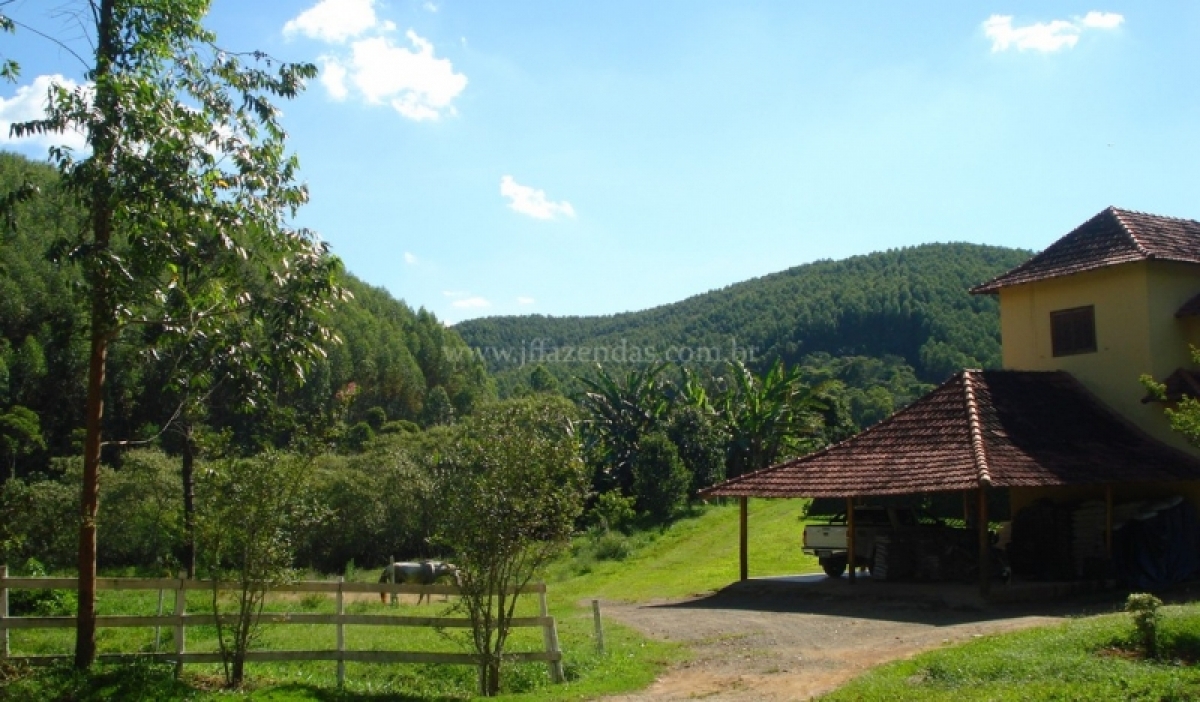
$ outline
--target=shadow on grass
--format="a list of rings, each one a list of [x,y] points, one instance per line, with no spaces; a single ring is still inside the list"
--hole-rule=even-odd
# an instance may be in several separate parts
[[[196,691],[188,685],[173,678],[173,666],[139,661],[134,661],[124,665],[95,666],[90,672],[81,672],[68,665],[58,665],[36,668],[14,665],[0,670],[0,700],[69,700],[73,702],[115,702],[129,700],[163,700],[186,699],[194,696]]]
[[[115,702],[138,701],[151,702],[232,696],[253,700],[337,702],[461,702],[462,696],[420,695],[408,693],[351,691],[297,683],[287,683],[256,688],[253,684],[240,691],[225,691],[218,684],[206,685],[206,681],[187,677],[178,681],[174,676],[174,665],[134,661],[123,665],[97,665],[91,672],[81,673],[66,665],[33,668],[20,665],[6,665],[0,668],[0,701],[57,700],[76,702]]]
[[[311,700],[319,702],[461,702],[465,698],[453,696],[427,696],[389,692],[356,692],[296,683],[273,686],[268,690],[263,690],[254,695],[251,699],[264,701],[275,700]]]

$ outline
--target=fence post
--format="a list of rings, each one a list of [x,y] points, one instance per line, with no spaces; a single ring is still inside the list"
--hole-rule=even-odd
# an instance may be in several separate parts
[[[600,611],[600,601],[597,599],[593,599],[592,602],[594,625],[598,653],[603,655],[605,651],[605,643]]]
[[[175,619],[174,638],[176,658],[175,673],[176,678],[181,677],[183,670],[183,655],[185,651],[185,634],[184,617],[186,606],[186,592],[185,587],[186,571],[180,571],[175,596],[175,602],[174,613]]]
[[[394,565],[396,562],[394,556],[389,556],[389,561],[387,566],[388,580],[389,584],[395,584],[395,570]],[[393,590],[390,595],[390,603],[393,607],[398,605],[398,594]]]
[[[344,626],[344,594],[343,589],[344,577],[339,575],[336,599],[337,615],[338,615],[337,624],[337,648],[338,652],[337,669],[337,683],[339,688],[344,687],[345,677],[345,662],[344,657],[345,649]]]
[[[161,627],[157,624],[155,627],[154,648],[154,652],[157,653],[160,651],[161,635]],[[164,590],[160,588],[158,592],[157,609],[156,613],[160,618],[163,612],[164,596]]]
[[[549,622],[543,625],[544,640],[547,653],[560,653],[555,621],[550,617]],[[561,657],[556,660],[549,661],[548,664],[551,680],[556,683],[562,683],[565,679]],[[546,591],[543,583],[539,596],[540,612],[542,617],[549,618]]]
[[[9,614],[9,601],[7,584],[5,581],[8,575],[8,570],[7,565],[0,565],[0,659],[8,659],[10,652],[10,644],[9,633],[6,620]]]

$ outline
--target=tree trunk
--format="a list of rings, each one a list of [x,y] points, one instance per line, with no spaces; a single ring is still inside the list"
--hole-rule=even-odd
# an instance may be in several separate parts
[[[195,521],[195,486],[194,467],[196,450],[192,426],[185,426],[184,431],[184,443],[182,457],[182,474],[184,518],[184,537],[183,564],[189,579],[194,579],[196,574]]]
[[[108,341],[108,316],[102,295],[93,300],[91,349],[89,359],[86,410],[86,432],[84,450],[84,468],[81,492],[80,523],[78,565],[78,606],[76,632],[75,667],[82,670],[89,668],[95,659],[97,535],[98,497],[99,488],[98,481],[101,456],[101,434],[104,405],[103,399]]]
[[[494,697],[499,694],[500,682],[500,661],[498,657],[490,657],[484,667],[484,695],[488,697]]]
[[[116,326],[107,269],[106,254],[111,242],[113,215],[111,198],[112,186],[107,178],[101,177],[92,182],[89,204],[92,234],[90,258],[93,268],[85,273],[90,279],[90,348],[85,419],[84,467],[81,496],[78,572],[79,581],[75,655],[74,662],[76,669],[85,670],[91,667],[96,655],[95,632],[96,628],[97,522],[99,506],[99,469],[101,458],[106,363],[108,347]],[[96,12],[97,26],[96,64],[94,71],[97,87],[94,105],[102,114],[101,121],[87,136],[95,158],[104,167],[110,167],[114,159],[114,140],[120,118],[115,95],[111,87],[102,88],[118,53],[118,38],[114,24],[114,0],[101,0]]]

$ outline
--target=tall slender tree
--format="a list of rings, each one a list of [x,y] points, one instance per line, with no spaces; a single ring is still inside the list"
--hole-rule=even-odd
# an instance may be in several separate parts
[[[87,669],[95,659],[95,591],[99,469],[102,451],[106,366],[110,345],[128,328],[155,327],[165,335],[221,335],[235,320],[271,327],[277,347],[319,353],[320,325],[307,311],[336,292],[337,263],[311,233],[288,226],[291,214],[308,199],[306,189],[295,182],[297,160],[285,150],[285,137],[272,98],[293,98],[317,72],[312,64],[278,63],[262,53],[241,54],[222,51],[203,23],[209,0],[87,0],[83,22],[92,39],[85,84],[73,90],[57,87],[51,91],[45,118],[12,126],[15,137],[76,131],[86,136],[86,154],[60,146],[49,149],[65,188],[87,212],[87,226],[55,247],[55,258],[81,266],[89,305],[89,350],[79,553],[79,601],[75,665]],[[247,267],[270,272],[262,288],[247,284]]]

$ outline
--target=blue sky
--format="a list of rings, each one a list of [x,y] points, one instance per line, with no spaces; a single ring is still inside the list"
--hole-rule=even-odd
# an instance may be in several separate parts
[[[1200,2],[935,2],[799,2],[428,0],[274,0],[267,2],[214,1],[209,25],[230,50],[261,49],[283,60],[316,62],[322,72],[302,97],[281,106],[312,197],[298,223],[316,229],[356,275],[449,322],[496,314],[605,314],[652,307],[799,264],[930,242],[965,241],[1040,249],[1108,205],[1200,219],[1200,94],[1193,74],[1200,63]],[[80,81],[81,63],[31,31],[20,29],[0,46],[23,67],[19,84],[0,87],[0,128],[36,113],[48,76]],[[15,20],[88,50],[81,31],[63,11],[84,3],[18,0],[4,8]],[[43,158],[46,144],[6,141],[5,147]]]

